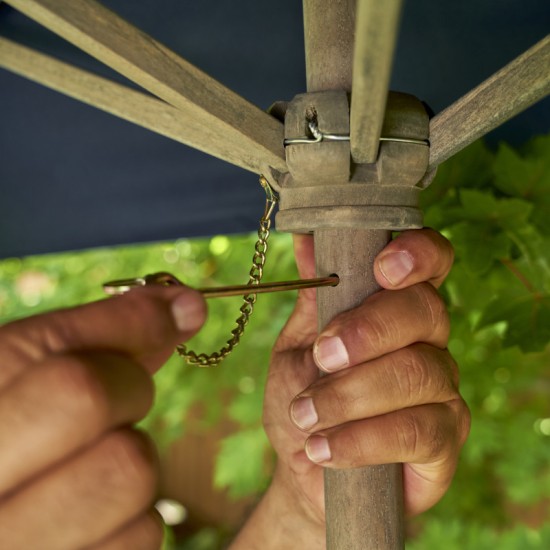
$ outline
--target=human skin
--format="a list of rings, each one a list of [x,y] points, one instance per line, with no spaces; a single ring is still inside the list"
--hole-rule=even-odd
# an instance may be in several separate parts
[[[153,508],[158,477],[156,453],[148,437],[131,426],[146,414],[153,400],[152,374],[162,366],[176,345],[192,336],[203,324],[207,309],[201,296],[188,288],[148,288],[134,290],[125,296],[25,319],[0,328],[0,549],[152,549],[160,547],[163,526]],[[445,350],[449,325],[444,307],[433,287],[441,283],[452,262],[452,249],[438,233],[427,231],[406,233],[383,250],[379,259],[398,251],[413,270],[398,284],[391,283],[376,264],[376,277],[386,289],[355,310],[339,317],[317,338],[314,290],[301,293],[294,313],[275,345],[266,393],[264,425],[279,458],[272,485],[234,543],[233,549],[324,548],[322,467],[342,467],[385,462],[405,462],[405,502],[410,513],[419,513],[437,501],[449,486],[469,423],[468,411],[457,390],[457,367]],[[313,264],[311,240],[296,238],[296,254],[302,276],[312,276]],[[332,458],[320,461],[314,450],[326,450],[327,445],[314,443],[320,436],[328,444]],[[412,330],[392,331],[397,319],[415,319],[405,324]],[[385,273],[397,281],[388,267],[404,266],[393,257],[387,264]],[[323,343],[322,336],[341,336],[341,344]],[[318,366],[335,369],[318,382]],[[318,420],[311,426],[313,403]],[[356,399],[358,391],[370,399]]]
[[[309,290],[300,294],[295,310],[275,345],[267,384],[264,411],[264,426],[279,458],[272,486],[234,543],[232,549],[263,550],[289,548],[325,549],[323,467],[343,468],[386,463],[404,462],[404,493],[406,514],[416,515],[433,506],[448,489],[456,469],[459,453],[469,433],[470,413],[458,390],[458,368],[447,349],[449,322],[444,303],[436,291],[452,267],[453,251],[450,243],[435,231],[427,229],[403,233],[386,247],[375,260],[375,277],[384,290],[368,298],[360,307],[336,317],[318,336],[315,293]],[[295,253],[302,278],[314,276],[314,263],[311,237],[296,237]],[[290,403],[288,410],[276,403]],[[328,373],[319,379],[319,369]]]
[[[162,523],[152,507],[157,487],[158,469],[155,449],[148,437],[131,426],[147,413],[153,401],[152,375],[167,360],[176,344],[189,338],[201,327],[206,316],[206,306],[201,296],[191,289],[154,287],[131,292],[125,296],[25,319],[0,327],[0,547],[12,550],[97,548],[106,549],[151,549],[159,547],[162,536]]]

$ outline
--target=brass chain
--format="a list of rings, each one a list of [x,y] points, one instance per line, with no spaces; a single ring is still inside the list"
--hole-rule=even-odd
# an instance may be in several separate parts
[[[232,336],[221,349],[210,354],[198,353],[187,349],[186,345],[181,344],[176,347],[176,351],[190,364],[201,367],[210,367],[215,366],[222,362],[233,350],[238,345],[252,314],[257,297],[253,292],[243,297],[243,303],[240,309],[241,314],[236,320],[236,326],[231,332]],[[266,202],[265,211],[259,223],[258,238],[256,243],[247,285],[252,286],[259,284],[262,279],[265,264],[271,225],[271,215],[279,198],[264,176],[260,176],[260,183],[266,192]]]

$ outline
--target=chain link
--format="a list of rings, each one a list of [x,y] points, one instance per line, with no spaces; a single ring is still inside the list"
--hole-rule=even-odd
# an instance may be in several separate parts
[[[232,336],[221,349],[210,354],[198,353],[188,349],[183,343],[176,347],[177,353],[181,356],[191,365],[202,367],[211,367],[220,364],[234,349],[238,345],[253,312],[257,297],[253,292],[243,297],[243,303],[239,310],[241,314],[236,320],[236,326],[231,332]],[[258,239],[255,245],[251,268],[249,274],[248,285],[252,287],[260,283],[262,279],[265,264],[271,225],[271,215],[278,201],[278,197],[264,176],[260,176],[260,183],[266,192],[266,205],[264,214],[259,222]]]

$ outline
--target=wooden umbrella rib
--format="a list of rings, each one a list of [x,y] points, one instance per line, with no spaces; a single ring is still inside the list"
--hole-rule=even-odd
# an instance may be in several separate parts
[[[75,67],[6,39],[0,37],[0,67],[78,100],[159,134],[256,173],[261,173],[262,167],[246,148],[240,148],[237,143],[229,148],[225,139],[220,137],[214,130],[197,122],[194,117],[190,117],[163,101],[133,89]]]
[[[207,128],[224,140],[229,151],[236,150],[231,156],[237,156],[246,150],[255,165],[274,168],[280,171],[286,171],[283,146],[283,128],[282,124],[192,65],[94,0],[9,0],[12,6],[173,106],[183,113],[188,120],[193,119],[198,127]]]
[[[350,135],[351,154],[355,163],[372,163],[376,161],[379,147],[379,140],[383,123],[389,84],[402,4],[402,0],[358,0],[357,7],[353,69],[353,82],[351,98]]]
[[[455,154],[471,143],[543,98],[550,94],[550,34],[432,119],[430,126],[430,168],[435,167]]]

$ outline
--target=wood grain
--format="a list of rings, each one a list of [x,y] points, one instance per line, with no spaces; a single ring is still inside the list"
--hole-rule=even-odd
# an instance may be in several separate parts
[[[357,6],[354,54],[353,59],[353,82],[351,98],[351,120],[350,125],[351,153],[355,163],[372,163],[376,161],[379,147],[379,141],[385,110],[402,4],[402,0],[358,0]]]
[[[404,548],[402,481],[402,464],[387,464],[347,470],[325,469],[325,478],[327,541],[327,550],[399,550]],[[357,306],[367,297],[380,289],[372,272],[375,257],[391,239],[391,231],[381,230],[338,229],[316,229],[315,234],[315,253],[317,273],[338,273],[341,281],[337,287],[329,289],[318,289],[317,294],[319,317],[319,328],[322,329],[337,313]]]
[[[303,0],[305,53],[306,62],[307,92],[330,90],[351,90],[352,74],[352,57],[354,34],[354,21],[356,0],[331,0],[327,1],[313,0]]]
[[[433,118],[430,124],[430,169],[446,160],[474,141],[546,96],[550,93],[550,35],[547,36],[492,76]]]
[[[254,159],[252,164],[284,171],[283,128],[279,122],[198,69],[94,0],[9,0],[10,5],[67,40],[178,109],[189,119],[193,119],[198,127],[207,128],[225,140],[228,158],[248,152],[248,157]]]
[[[260,174],[263,168],[261,160],[251,155],[248,150],[237,147],[228,148],[225,139],[218,134],[215,129],[201,124],[193,117],[186,116],[183,112],[159,99],[67,64],[6,39],[0,37],[0,67],[8,70],[85,103],[181,143],[195,148],[245,169]]]

